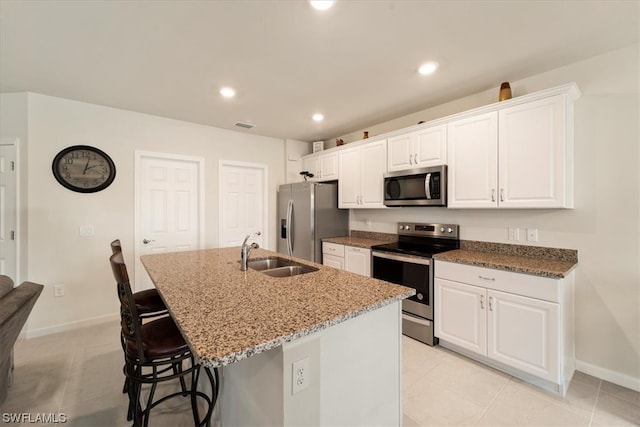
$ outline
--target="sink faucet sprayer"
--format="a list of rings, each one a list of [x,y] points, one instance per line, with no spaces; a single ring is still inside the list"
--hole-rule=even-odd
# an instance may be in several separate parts
[[[255,248],[259,248],[258,244],[254,242],[250,245],[246,245],[248,240],[252,234],[248,234],[245,238],[242,245],[241,252],[241,268],[240,266],[241,271],[246,271],[248,268],[248,262],[249,256],[251,249]],[[254,234],[257,236],[260,236],[262,232],[258,231]]]

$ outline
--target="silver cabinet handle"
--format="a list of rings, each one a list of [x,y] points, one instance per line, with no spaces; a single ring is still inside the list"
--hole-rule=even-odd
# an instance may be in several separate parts
[[[493,297],[489,297],[489,310],[492,311],[493,311]]]
[[[418,154],[416,154],[418,153],[414,154],[414,164],[416,164],[417,166],[418,161],[417,163],[417,158]]]
[[[145,244],[145,245],[155,241],[156,240],[143,239],[142,243]]]
[[[504,201],[504,190],[502,187],[500,190],[500,201]]]
[[[483,280],[494,281],[495,281],[495,278],[486,277],[479,275],[478,277]]]
[[[495,202],[495,189],[492,189],[491,192],[491,201],[494,202]]]
[[[480,305],[481,309],[484,309],[484,295],[480,295]]]

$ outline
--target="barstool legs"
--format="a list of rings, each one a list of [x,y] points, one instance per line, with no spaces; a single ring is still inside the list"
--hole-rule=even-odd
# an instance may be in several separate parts
[[[133,421],[133,427],[148,427],[151,409],[166,400],[178,396],[186,396],[185,392],[184,376],[191,373],[191,387],[186,392],[190,397],[194,425],[198,427],[211,425],[211,418],[217,402],[219,393],[219,376],[217,368],[213,368],[213,374],[211,368],[196,365],[191,357],[191,366],[184,372],[182,366],[182,361],[175,362],[168,369],[172,370],[174,374],[167,378],[159,377],[167,369],[160,369],[156,366],[151,366],[152,372],[147,374],[142,374],[142,366],[126,364],[124,369],[127,376],[127,389],[129,397],[129,403],[127,421]],[[180,386],[181,390],[163,397],[154,402],[157,384],[164,381],[177,378],[181,380]],[[211,396],[197,389],[200,377],[200,369],[203,368],[211,385]],[[149,394],[146,400],[144,410],[140,404],[142,396],[142,385],[150,382]],[[209,407],[201,420],[200,411],[198,407],[198,398],[203,399]]]

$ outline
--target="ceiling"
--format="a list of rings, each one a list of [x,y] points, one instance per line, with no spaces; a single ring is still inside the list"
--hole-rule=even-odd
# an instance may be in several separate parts
[[[638,42],[639,1],[376,1],[338,0],[330,11],[318,12],[305,1],[30,1],[0,1],[0,88],[1,92],[29,91],[256,134],[307,141],[328,139],[471,94],[498,87],[502,81],[513,81],[618,48]],[[439,62],[440,68],[432,76],[420,76],[415,72],[419,64],[430,59]],[[238,93],[234,99],[223,99],[218,92],[222,86],[233,86]],[[233,125],[238,121],[254,123],[256,127],[246,131]],[[310,118],[316,111],[324,114],[325,120],[318,124]]]

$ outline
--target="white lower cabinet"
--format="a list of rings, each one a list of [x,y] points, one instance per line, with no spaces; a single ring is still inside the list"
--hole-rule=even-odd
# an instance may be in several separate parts
[[[435,262],[435,334],[440,340],[440,344],[491,365],[530,382],[560,394],[564,396],[575,368],[575,358],[573,328],[573,274],[563,279],[547,278],[440,261]]]
[[[362,248],[338,244],[327,242],[323,242],[323,265],[332,267],[370,277],[371,275],[371,250],[366,248]]]
[[[369,249],[349,246],[345,246],[345,261],[344,270],[348,271],[369,277],[371,276],[371,250]]]
[[[340,257],[333,255],[323,253],[323,265],[335,268],[337,269],[344,270],[344,257]]]

